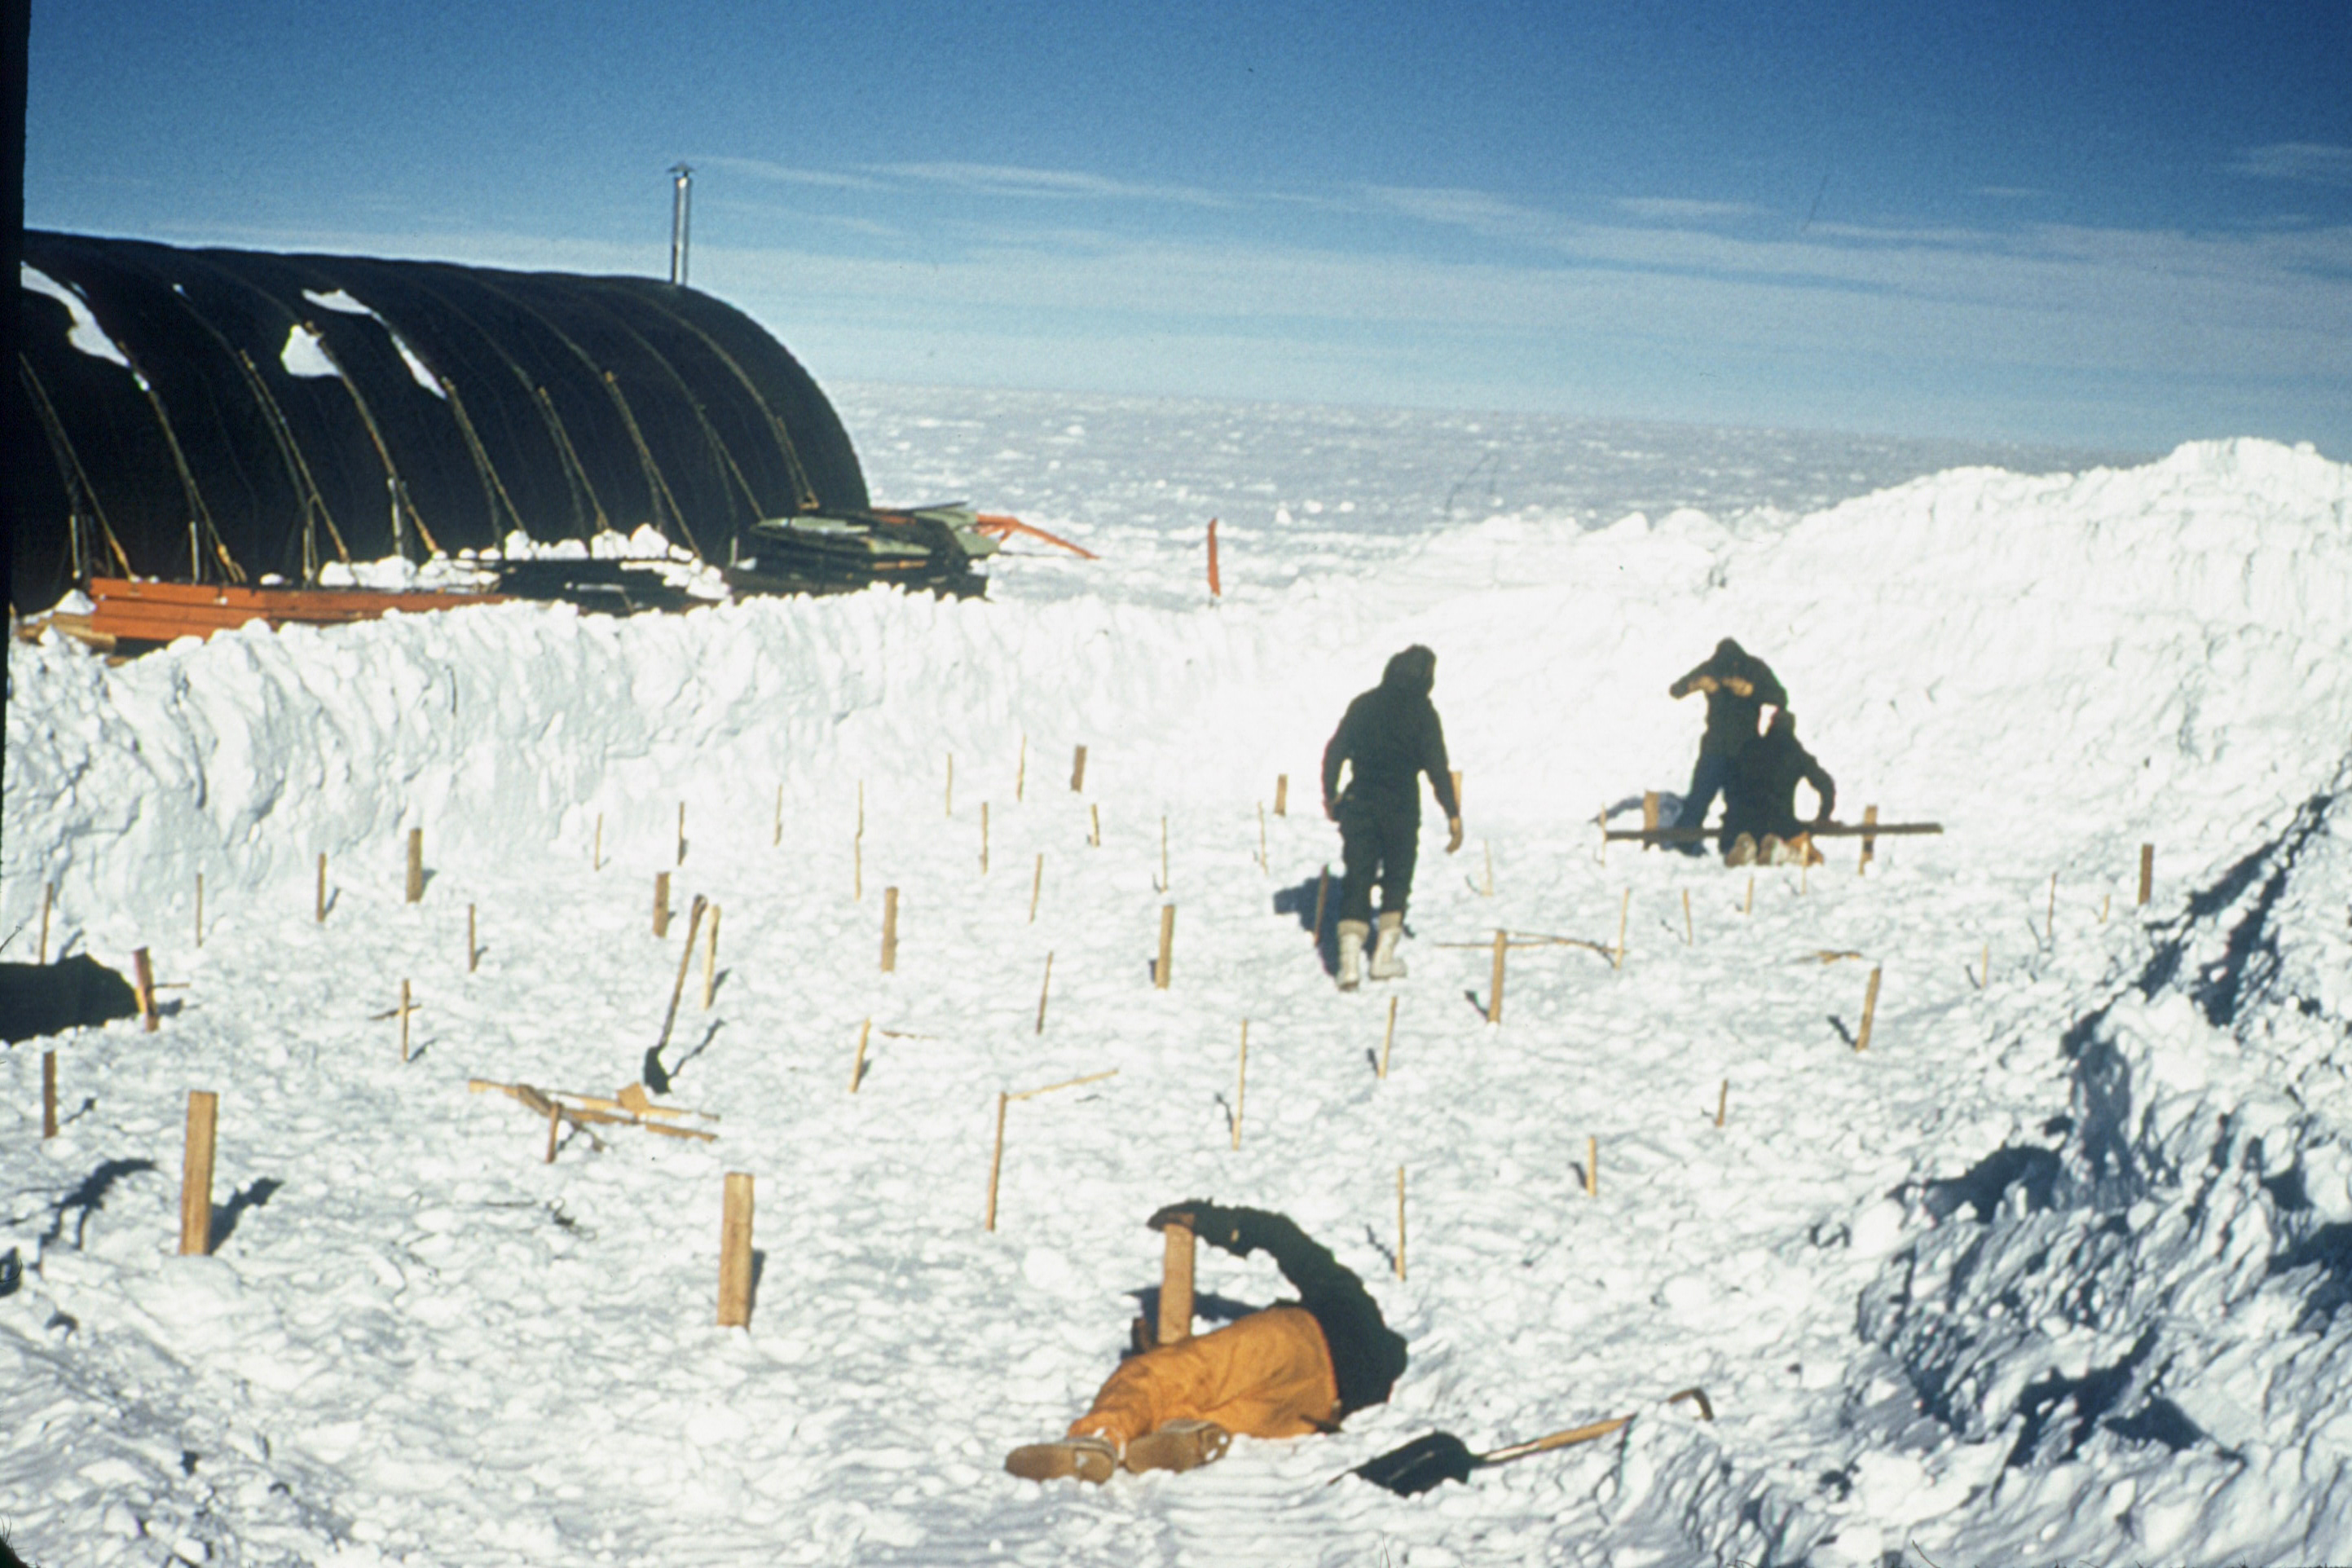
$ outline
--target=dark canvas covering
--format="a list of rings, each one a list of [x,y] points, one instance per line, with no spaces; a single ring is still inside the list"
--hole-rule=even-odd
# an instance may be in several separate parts
[[[81,573],[206,580],[303,579],[324,562],[496,546],[515,528],[543,542],[652,523],[674,541],[723,563],[737,534],[760,519],[866,510],[869,500],[853,447],[824,395],[783,347],[749,318],[708,295],[649,279],[506,271],[430,262],[206,249],[34,231],[25,234],[24,262],[78,296],[131,367],[72,344],[69,308],[31,287],[20,290],[19,417],[7,433],[15,604],[26,610],[53,601]],[[284,359],[296,333],[310,334],[341,374],[294,374]]]

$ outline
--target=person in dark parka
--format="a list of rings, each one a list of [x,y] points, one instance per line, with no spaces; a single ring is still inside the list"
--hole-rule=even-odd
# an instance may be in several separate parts
[[[1835,782],[1796,737],[1793,715],[1784,708],[1774,715],[1765,733],[1745,746],[1726,785],[1722,837],[1727,864],[1776,863],[1781,846],[1793,845],[1800,860],[1813,854],[1806,829],[1829,822],[1835,802]],[[1794,791],[1801,781],[1811,784],[1820,803],[1811,825],[1801,822],[1795,814]]]
[[[1464,835],[1440,720],[1430,700],[1436,656],[1429,648],[1415,644],[1389,659],[1380,685],[1351,700],[1323,756],[1322,788],[1326,814],[1341,827],[1345,873],[1339,906],[1339,988],[1353,991],[1360,984],[1364,944],[1370,934],[1372,887],[1381,888],[1380,931],[1370,966],[1373,979],[1402,978],[1406,969],[1396,952],[1417,856],[1420,818],[1420,774],[1426,773],[1449,827],[1448,854],[1459,850]],[[1350,779],[1343,791],[1339,781],[1344,765]]]
[[[1702,827],[1715,800],[1728,781],[1741,753],[1758,735],[1759,710],[1764,707],[1785,708],[1788,696],[1770,668],[1731,638],[1725,638],[1707,659],[1671,685],[1669,695],[1677,700],[1696,690],[1706,695],[1706,716],[1698,756],[1676,823],[1683,827]]]

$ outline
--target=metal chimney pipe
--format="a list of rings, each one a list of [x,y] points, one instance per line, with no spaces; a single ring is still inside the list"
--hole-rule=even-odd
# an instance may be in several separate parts
[[[673,228],[671,250],[670,281],[675,285],[685,286],[688,280],[688,255],[690,212],[690,188],[692,171],[690,166],[681,162],[669,171],[674,178]]]

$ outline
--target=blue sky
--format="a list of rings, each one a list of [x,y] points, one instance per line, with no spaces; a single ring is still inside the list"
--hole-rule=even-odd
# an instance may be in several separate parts
[[[514,267],[667,272],[669,164],[697,167],[692,281],[751,311],[825,378],[1487,408],[2160,448],[2185,438],[2253,434],[2352,451],[2352,4],[2113,2],[1769,5],[1753,0],[1428,5],[820,4],[298,4],[36,0],[25,173],[27,225],[169,240],[432,256]]]

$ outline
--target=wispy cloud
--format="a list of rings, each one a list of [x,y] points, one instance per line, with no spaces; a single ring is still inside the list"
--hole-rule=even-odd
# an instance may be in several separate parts
[[[884,188],[882,183],[866,175],[802,168],[761,159],[736,156],[719,155],[688,160],[694,166],[751,176],[775,183],[836,190],[877,191]]]
[[[2352,146],[2305,142],[2284,142],[2250,149],[2230,166],[2231,172],[2257,178],[2323,185],[2352,185]]]
[[[1651,221],[1704,223],[1712,221],[1758,216],[1759,210],[1751,205],[1665,197],[1626,197],[1617,199],[1613,205],[1635,217]]]
[[[1233,204],[1230,197],[1196,186],[1120,181],[1085,172],[948,162],[887,164],[869,166],[876,174],[982,195],[1038,199],[1080,199],[1165,202],[1189,205],[1223,207]]]

